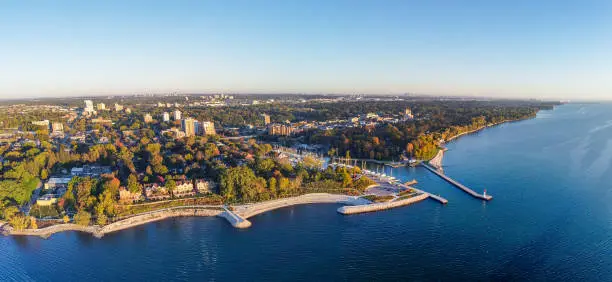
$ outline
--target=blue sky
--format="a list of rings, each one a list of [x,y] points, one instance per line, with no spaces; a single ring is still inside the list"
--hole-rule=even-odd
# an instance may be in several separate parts
[[[515,0],[449,1],[318,1],[230,1],[18,1],[9,0],[0,2],[0,98],[40,96],[182,92],[301,93],[407,93],[520,97],[612,99],[612,1]]]

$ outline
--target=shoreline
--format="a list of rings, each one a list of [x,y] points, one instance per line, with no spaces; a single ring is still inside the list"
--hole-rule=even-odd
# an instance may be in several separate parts
[[[462,136],[478,132],[487,128],[492,127],[493,127],[504,124],[509,123],[522,121],[534,118],[535,117],[529,117],[520,119],[512,120],[505,120],[500,122],[489,124],[486,125],[473,130],[467,131],[453,136],[444,141],[444,143],[447,143],[452,141]]]
[[[7,236],[34,236],[46,239],[54,234],[69,231],[74,231],[88,233],[97,238],[101,238],[107,234],[174,217],[203,217],[216,216],[226,219],[234,228],[247,228],[252,225],[248,218],[270,211],[286,207],[298,205],[327,203],[344,204],[348,207],[353,206],[367,207],[372,206],[379,210],[384,210],[390,208],[409,204],[420,201],[413,199],[424,196],[422,195],[400,201],[384,203],[373,203],[358,196],[351,196],[338,194],[318,193],[313,193],[293,197],[273,200],[257,203],[235,206],[231,211],[224,206],[193,206],[175,207],[136,215],[101,227],[97,225],[87,226],[78,225],[73,223],[64,223],[38,229],[15,230],[6,222],[0,221],[0,234]],[[382,204],[391,204],[392,207],[381,209]]]
[[[343,209],[352,210],[353,206],[370,211],[379,211],[411,204],[425,199],[429,196],[425,194],[398,201],[382,203],[373,203],[359,196],[351,196],[338,194],[318,193],[312,193],[293,197],[266,201],[257,203],[234,206],[232,210],[228,209],[224,206],[193,206],[175,207],[136,215],[101,227],[97,225],[89,226],[83,226],[72,223],[64,223],[38,229],[27,229],[19,231],[15,230],[5,222],[0,222],[0,234],[7,236],[35,236],[46,239],[54,234],[69,231],[74,231],[88,233],[97,238],[101,238],[107,234],[174,217],[203,217],[216,216],[226,219],[234,228],[249,228],[252,224],[248,218],[270,211],[286,207],[309,204],[320,204],[324,203],[345,204],[346,206],[340,207],[337,211],[343,214],[348,214],[357,212],[344,213],[339,211]]]
[[[205,207],[179,207],[151,212],[141,214],[106,225],[102,227],[97,225],[87,226],[78,225],[73,223],[64,223],[38,229],[27,229],[19,231],[14,229],[6,224],[0,226],[2,234],[6,236],[10,235],[15,236],[37,236],[45,239],[54,234],[67,231],[75,231],[89,233],[98,238],[102,238],[104,235],[138,226],[157,221],[175,217],[208,216],[219,216],[223,211],[204,206]]]

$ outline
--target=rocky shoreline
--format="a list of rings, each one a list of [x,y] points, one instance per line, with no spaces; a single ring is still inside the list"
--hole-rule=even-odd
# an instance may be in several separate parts
[[[115,222],[102,227],[97,225],[91,226],[84,226],[70,223],[60,224],[38,229],[15,230],[5,222],[0,222],[0,232],[4,235],[27,236],[37,236],[43,238],[47,238],[56,233],[68,231],[75,231],[89,233],[97,238],[101,238],[106,234],[173,217],[188,217],[195,216],[199,217],[218,216],[226,219],[235,228],[249,228],[252,224],[247,219],[256,215],[269,211],[285,207],[304,204],[329,203],[336,203],[348,205],[338,209],[339,213],[346,214],[383,210],[406,205],[425,199],[429,196],[425,194],[411,198],[387,203],[371,203],[369,200],[354,196],[322,193],[313,193],[294,197],[274,200],[258,203],[236,206],[231,210],[224,207],[199,206],[179,207],[145,213]]]
[[[221,214],[221,210],[206,209],[190,208],[185,209],[174,209],[158,211],[145,214],[139,215],[115,222],[102,227],[98,226],[84,226],[70,223],[60,224],[38,229],[27,229],[19,231],[12,228],[7,224],[0,225],[3,235],[30,236],[35,236],[47,238],[56,233],[68,231],[75,231],[89,233],[98,238],[102,238],[106,234],[130,228],[148,223],[173,217],[196,216],[217,216]]]

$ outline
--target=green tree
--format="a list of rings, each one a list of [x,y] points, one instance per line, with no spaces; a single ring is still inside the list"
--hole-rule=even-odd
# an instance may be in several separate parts
[[[19,213],[19,209],[15,206],[9,206],[4,209],[3,214],[4,219],[9,220],[11,220],[13,216],[14,216]]]
[[[46,180],[48,177],[48,171],[47,169],[43,169],[40,174],[41,179],[42,179]]]
[[[260,175],[266,175],[270,174],[275,167],[276,166],[275,162],[271,159],[265,158],[267,159],[261,159],[257,161],[256,166],[257,173]]]
[[[86,226],[87,226],[90,224],[91,220],[91,214],[83,210],[81,210],[74,215],[74,222],[79,225]]]
[[[31,222],[30,218],[20,214],[14,216],[9,220],[9,224],[16,230],[19,231],[23,231],[23,230],[28,228]]]
[[[278,194],[277,183],[277,179],[274,177],[270,177],[268,181],[268,188],[270,192],[271,195],[277,196]]]
[[[342,178],[342,186],[345,188],[350,187],[352,183],[352,179],[350,174],[345,170],[343,170],[341,174]]]
[[[288,178],[284,177],[280,177],[278,183],[278,187],[279,193],[283,195],[287,195],[290,191],[290,183]]]
[[[137,193],[142,192],[140,184],[136,175],[134,174],[130,174],[128,178],[128,180],[127,187],[129,191],[133,193]]]
[[[174,192],[177,186],[175,181],[171,179],[166,182],[165,187],[170,193],[173,198],[174,196]]]

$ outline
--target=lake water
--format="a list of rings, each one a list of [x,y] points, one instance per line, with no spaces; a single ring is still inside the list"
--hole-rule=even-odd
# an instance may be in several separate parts
[[[571,280],[612,281],[612,105],[600,104],[583,105],[571,104],[540,113],[535,119],[502,125],[460,138],[449,145],[444,161],[446,173],[480,193],[484,188],[495,198],[488,203],[475,199],[422,168],[394,168],[393,175],[405,180],[417,179],[419,188],[443,196],[450,201],[446,206],[430,199],[410,206],[382,212],[345,216],[336,213],[337,205],[308,205],[285,208],[250,218],[254,226],[245,230],[234,229],[225,220],[218,218],[181,218],[162,221],[108,235],[101,239],[75,232],[56,234],[47,240],[31,237],[0,237],[0,280],[70,280],[86,281],[109,280],[328,280],[458,280],[465,281],[488,280]]]

